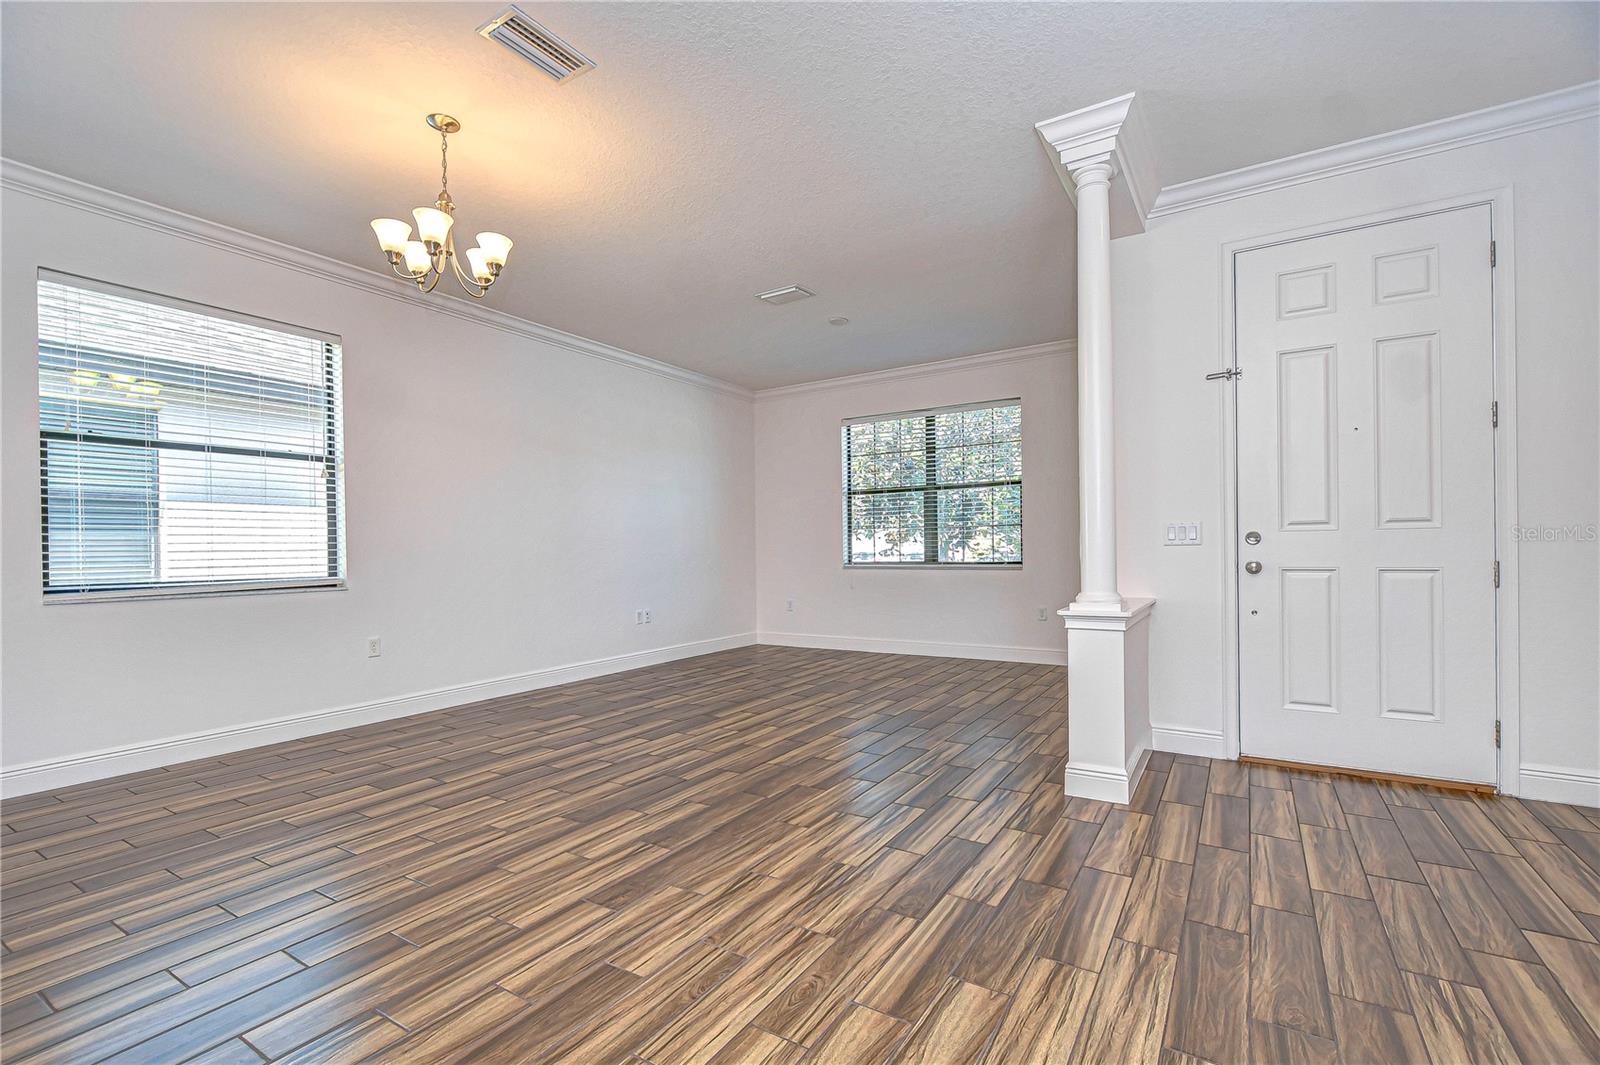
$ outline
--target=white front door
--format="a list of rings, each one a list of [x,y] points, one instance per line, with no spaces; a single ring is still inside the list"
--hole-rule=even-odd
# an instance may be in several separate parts
[[[1246,756],[1483,783],[1496,782],[1495,558],[1492,298],[1489,207],[1485,204],[1251,250],[1236,256],[1241,749]]]

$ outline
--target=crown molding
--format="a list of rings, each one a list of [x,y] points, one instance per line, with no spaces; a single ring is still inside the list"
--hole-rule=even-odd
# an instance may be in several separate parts
[[[1117,179],[1113,179],[1112,236],[1116,237],[1144,231],[1151,204],[1149,191],[1155,187],[1153,150],[1142,123],[1134,92],[1037,123],[1036,131],[1068,196],[1076,203],[1076,185],[1070,171],[1087,163],[1110,161],[1115,165]]]
[[[1043,358],[1073,357],[1076,349],[1075,341],[1069,339],[969,355],[826,379],[758,390],[753,394],[757,402],[803,394],[869,385],[978,369]]]
[[[719,393],[749,399],[753,392],[742,386],[544,325],[457,296],[421,296],[384,274],[9,159],[0,157],[0,188],[75,208],[265,262],[444,315],[479,324],[554,347]]]
[[[1068,169],[1091,162],[1103,161],[1113,155],[1117,147],[1118,135],[1130,115],[1135,97],[1134,93],[1127,94],[1037,123],[1034,128],[1047,148],[1058,154],[1058,161]]]
[[[1154,219],[1261,193],[1600,116],[1600,81],[1587,83],[1399,130],[1343,143],[1162,188],[1148,216]]]

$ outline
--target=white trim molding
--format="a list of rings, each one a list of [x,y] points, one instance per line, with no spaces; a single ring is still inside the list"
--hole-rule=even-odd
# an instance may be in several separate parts
[[[761,389],[754,393],[755,400],[759,401],[809,393],[973,370],[1044,358],[1073,358],[1077,349],[1073,340],[1062,340],[1021,347],[967,355],[813,381]]]
[[[159,740],[0,768],[0,795],[13,797],[342,730],[362,725],[420,714],[610,674],[755,644],[755,634],[748,632],[421,691],[368,702],[176,736]]]
[[[1229,759],[1229,755],[1225,736],[1222,730],[1194,728],[1186,726],[1151,724],[1151,746],[1153,750],[1177,754],[1183,754],[1216,759]]]
[[[768,645],[878,653],[1025,663],[1064,666],[1068,662],[1066,649],[857,637],[804,633],[763,631],[757,634],[755,643]]]
[[[1092,162],[1109,162],[1121,180],[1114,184],[1111,199],[1111,236],[1116,237],[1144,232],[1151,207],[1151,190],[1155,189],[1154,154],[1135,103],[1136,93],[1130,93],[1037,123],[1036,131],[1067,194],[1076,206],[1078,193],[1072,170]]]
[[[304,273],[322,279],[504,331],[582,355],[625,366],[693,386],[748,399],[753,394],[749,389],[639,354],[543,325],[452,294],[421,297],[412,286],[397,283],[394,277],[348,263],[8,159],[0,158],[0,188],[72,207]]]
[[[1587,83],[1402,129],[1323,148],[1161,188],[1147,216],[1152,220],[1182,212],[1282,188],[1600,116],[1600,81]]]
[[[1535,764],[1521,764],[1520,769],[1520,789],[1514,793],[1523,798],[1591,807],[1600,807],[1600,774],[1582,769]]]
[[[1119,768],[1087,763],[1069,761],[1064,768],[1070,796],[1120,804],[1128,803],[1148,762],[1148,750],[1142,747],[1133,752],[1126,766]]]

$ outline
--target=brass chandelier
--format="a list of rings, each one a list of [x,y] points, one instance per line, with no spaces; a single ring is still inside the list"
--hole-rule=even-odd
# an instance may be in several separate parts
[[[433,206],[414,208],[418,240],[411,240],[411,226],[400,219],[378,218],[370,223],[395,275],[413,281],[422,292],[433,292],[446,272],[453,272],[464,291],[473,298],[482,298],[502,273],[513,242],[501,233],[483,232],[476,235],[478,246],[465,251],[468,269],[463,271],[455,247],[453,227],[455,206],[448,192],[448,136],[460,130],[461,123],[452,116],[437,113],[426,116],[427,124],[441,135],[441,189]]]

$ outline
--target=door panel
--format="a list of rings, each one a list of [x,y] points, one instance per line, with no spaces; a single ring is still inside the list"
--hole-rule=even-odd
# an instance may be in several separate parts
[[[1260,533],[1259,544],[1240,543],[1241,743],[1245,755],[1486,783],[1495,781],[1494,559],[1492,287],[1489,263],[1490,209],[1482,205],[1258,249],[1237,256],[1239,531]]]
[[[1332,346],[1280,353],[1278,357],[1278,397],[1279,455],[1278,470],[1280,529],[1336,528],[1338,511],[1337,442],[1335,435],[1335,353]]]
[[[1282,607],[1283,694],[1285,709],[1337,712],[1336,688],[1339,653],[1338,570],[1286,569],[1281,570],[1280,583]]]
[[[1442,662],[1441,572],[1437,569],[1379,569],[1378,578],[1379,711],[1385,716],[1437,720],[1440,715],[1439,697],[1443,687]]]
[[[1441,459],[1441,439],[1438,430],[1440,391],[1438,387],[1438,346],[1436,333],[1415,336],[1383,338],[1375,343],[1375,385],[1374,442],[1378,524],[1380,528],[1438,526],[1442,487],[1438,475]]]

